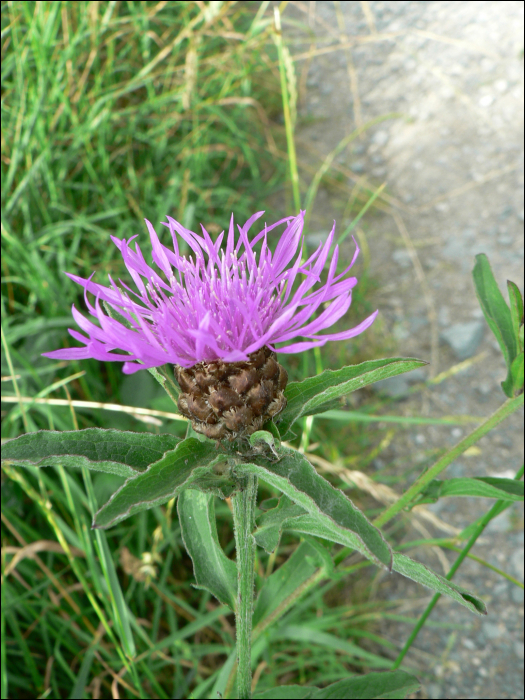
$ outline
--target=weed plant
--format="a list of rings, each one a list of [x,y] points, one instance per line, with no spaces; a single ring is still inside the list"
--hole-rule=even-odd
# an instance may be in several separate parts
[[[175,407],[146,371],[126,378],[117,363],[51,362],[40,353],[64,346],[72,302],[83,309],[83,300],[64,272],[86,277],[95,269],[97,281],[122,276],[122,262],[116,248],[107,246],[108,232],[120,238],[144,234],[143,219],[172,215],[192,230],[201,221],[214,236],[227,226],[232,210],[239,222],[271,203],[283,208],[283,181],[290,165],[290,208],[300,202],[308,172],[300,182],[293,141],[297,93],[290,57],[267,16],[268,3],[200,2],[14,2],[2,4],[2,320],[3,439],[42,429],[69,430],[94,426],[185,435],[186,421],[174,419]],[[2,601],[2,697],[127,697],[154,698],[217,697],[226,689],[235,634],[233,614],[206,591],[195,589],[192,563],[184,547],[174,503],[139,513],[107,532],[91,531],[91,515],[124,480],[108,474],[8,467],[2,490],[3,576]],[[370,599],[369,579],[355,576],[372,564],[335,547],[336,572],[305,595],[280,621],[278,633],[266,632],[254,644],[254,683],[259,691],[282,684],[323,685],[354,673],[391,669],[400,647],[377,633],[377,622],[392,619],[414,629],[418,618],[397,613],[398,601]],[[336,486],[349,490],[368,516],[376,514],[378,500],[387,504],[397,477],[387,474],[367,477],[366,467],[412,419],[386,416],[379,427],[374,417],[390,403],[363,392],[358,404],[340,405],[316,419],[305,418],[295,443]],[[283,360],[292,381],[391,351],[377,326],[374,347],[342,343]],[[297,538],[286,534],[274,555],[257,550],[257,585],[297,550]],[[227,504],[216,500],[219,541],[227,555],[233,554],[232,517]],[[364,271],[351,310],[362,317],[371,311],[362,293],[375,284]],[[333,156],[318,169],[303,197],[310,210],[322,178],[328,175]],[[357,213],[372,192],[363,191],[344,214]],[[284,104],[285,128],[275,122]],[[273,498],[276,493],[262,489],[262,497]]]

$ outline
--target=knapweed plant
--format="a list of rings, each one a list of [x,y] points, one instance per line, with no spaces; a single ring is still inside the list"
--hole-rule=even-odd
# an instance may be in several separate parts
[[[85,289],[85,304],[95,323],[73,308],[73,315],[82,332],[70,330],[71,336],[83,346],[51,351],[46,356],[61,360],[86,359],[123,362],[124,373],[150,370],[189,421],[185,440],[166,434],[137,433],[93,428],[69,432],[39,431],[6,442],[2,458],[16,465],[81,467],[119,475],[127,480],[93,516],[93,529],[109,528],[135,514],[176,498],[184,545],[193,561],[195,582],[236,615],[236,646],[225,663],[216,691],[229,698],[302,698],[404,697],[418,688],[418,680],[397,667],[440,595],[447,595],[476,614],[487,614],[483,600],[450,580],[487,523],[513,501],[523,498],[523,484],[511,479],[485,478],[437,480],[438,475],[458,456],[523,403],[523,304],[517,287],[509,282],[510,308],[503,300],[485,257],[479,255],[473,275],[483,311],[502,348],[509,370],[502,387],[508,398],[499,410],[421,475],[400,498],[371,523],[343,492],[317,473],[304,454],[293,446],[296,426],[304,418],[331,409],[340,398],[373,382],[407,372],[426,363],[417,359],[396,358],[372,360],[290,383],[278,359],[280,353],[300,353],[333,340],[350,340],[373,324],[377,311],[353,328],[331,333],[325,332],[346,314],[357,279],[349,274],[358,254],[357,246],[351,264],[338,274],[338,246],[333,248],[335,225],[326,241],[309,257],[303,248],[303,212],[251,233],[260,211],[235,231],[233,216],[227,233],[212,239],[203,226],[201,236],[188,230],[169,216],[165,224],[171,235],[173,247],[163,246],[152,224],[147,221],[155,267],[149,266],[138,244],[113,238],[136,289],[110,277],[108,285],[68,275]],[[257,642],[310,590],[337,574],[337,565],[353,550],[388,572],[395,571],[433,590],[436,596],[390,670],[345,678],[324,688],[285,686],[257,692],[252,686],[252,665],[257,662]],[[445,495],[473,495],[496,498],[498,503],[469,529],[469,540],[446,578],[393,549],[380,528],[404,509]],[[294,553],[255,590],[254,566],[257,547],[274,554],[286,529],[302,539]],[[227,499],[233,514],[236,558],[229,558],[219,544],[214,506],[215,498]],[[123,625],[122,647],[128,660],[133,657],[132,629]],[[258,500],[259,482],[277,496],[262,504]],[[275,228],[285,226],[275,246]],[[125,605],[118,614],[126,619]]]

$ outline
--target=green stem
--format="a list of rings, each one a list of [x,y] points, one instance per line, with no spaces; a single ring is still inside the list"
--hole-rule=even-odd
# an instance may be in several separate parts
[[[431,467],[418,478],[413,484],[397,501],[374,520],[373,524],[378,527],[382,526],[411,503],[420,492],[458,457],[481,438],[521,406],[524,402],[524,394],[504,402],[496,412],[444,455]]]
[[[281,29],[280,10],[276,7],[274,8],[275,28],[274,40],[277,46],[278,54],[283,110],[287,143],[288,156],[295,212],[299,213],[300,207],[300,199],[299,180],[294,139],[294,127],[291,114],[288,91],[286,76],[286,70],[282,37]]]
[[[257,491],[257,478],[254,474],[239,478],[239,490],[232,495],[232,504],[236,549],[238,580],[238,593],[236,611],[236,626],[238,665],[238,698],[245,699],[251,698],[251,642],[254,584],[255,541],[252,534],[254,527],[254,514]]]
[[[476,529],[456,560],[447,574],[445,578],[451,580],[456,572],[483,531],[492,519],[498,515],[510,505],[509,501],[498,500],[481,520],[480,520]],[[405,645],[393,664],[392,670],[397,669],[400,665],[406,654],[440,598],[440,594],[436,593],[415,626]],[[515,476],[515,480],[519,480],[523,476],[524,470],[523,465]]]

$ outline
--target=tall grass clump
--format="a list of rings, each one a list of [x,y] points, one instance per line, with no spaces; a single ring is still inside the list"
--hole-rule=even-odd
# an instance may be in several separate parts
[[[5,341],[19,374],[18,387],[22,396],[41,396],[48,386],[66,377],[59,363],[51,364],[39,355],[64,341],[72,302],[83,302],[64,276],[65,270],[89,275],[95,269],[99,280],[121,273],[113,245],[107,245],[108,233],[127,238],[142,232],[144,216],[174,214],[188,229],[202,221],[214,235],[226,225],[233,210],[240,219],[263,205],[265,197],[276,187],[282,167],[270,128],[268,113],[279,108],[278,74],[268,69],[268,37],[255,12],[234,2],[103,2],[16,2],[2,4],[2,306]],[[86,375],[68,382],[74,397],[87,400],[120,399],[121,373],[93,362],[82,367]],[[13,436],[28,428],[49,427],[49,409],[36,403],[28,413],[10,405],[2,434]],[[59,428],[63,408],[52,413]],[[3,375],[9,370],[3,354]],[[85,420],[98,421],[84,411]]]

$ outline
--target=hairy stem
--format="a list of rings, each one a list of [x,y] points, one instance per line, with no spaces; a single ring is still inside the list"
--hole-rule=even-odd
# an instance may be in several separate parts
[[[239,478],[239,490],[232,495],[232,503],[236,548],[238,579],[238,591],[236,611],[236,626],[238,665],[238,698],[244,699],[251,698],[251,641],[253,606],[254,580],[255,541],[252,534],[254,527],[254,513],[257,491],[257,478],[254,474]]]

